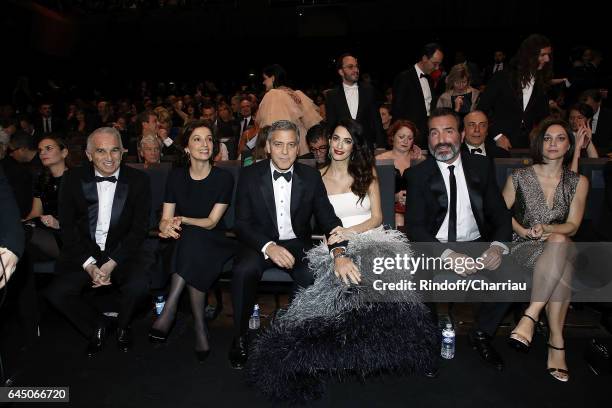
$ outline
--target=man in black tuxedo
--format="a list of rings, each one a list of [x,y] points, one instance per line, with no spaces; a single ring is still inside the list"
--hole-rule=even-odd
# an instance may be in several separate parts
[[[58,275],[46,290],[47,298],[89,341],[87,352],[91,356],[102,349],[108,329],[103,316],[83,296],[82,292],[87,286],[96,288],[116,283],[121,292],[121,306],[118,319],[117,339],[120,350],[127,351],[131,345],[130,323],[138,305],[148,298],[148,280],[143,266],[141,246],[148,232],[151,195],[148,177],[142,172],[126,166],[121,166],[121,159],[124,151],[119,133],[115,128],[105,127],[97,129],[88,137],[86,154],[92,165],[71,169],[65,174],[60,191],[59,219],[62,226],[62,251],[56,267]]]
[[[580,102],[585,103],[593,108],[594,115],[591,121],[592,135],[592,140],[598,151],[602,155],[612,151],[612,110],[603,107],[601,92],[597,89],[589,89],[581,94],[579,98]]]
[[[509,67],[494,75],[481,95],[478,104],[478,108],[486,113],[491,122],[490,134],[499,146],[508,150],[512,148],[526,148],[530,146],[529,134],[538,123],[549,115],[549,104],[546,92],[549,88],[552,75],[552,48],[548,39],[540,35],[534,34],[524,40]]]
[[[455,260],[459,258],[480,257],[484,260],[484,270],[495,271],[501,264],[503,255],[509,252],[504,242],[510,242],[512,233],[511,216],[496,183],[495,172],[492,161],[478,155],[473,155],[460,151],[461,137],[459,130],[459,119],[451,109],[434,109],[429,120],[428,142],[430,154],[426,160],[404,172],[407,185],[405,223],[408,239],[415,242],[442,242],[453,248],[455,242],[474,242],[491,243],[482,254],[463,254],[448,248],[439,256]],[[476,348],[484,360],[501,371],[504,362],[491,344],[491,340],[508,307],[505,303],[482,303],[477,313],[475,326],[469,336],[470,343]],[[469,274],[476,272],[472,270],[464,273]]]
[[[0,290],[5,286],[14,271],[19,258],[22,254],[24,249],[24,231],[20,222],[21,216],[10,185],[4,174],[2,166],[0,166],[0,224],[3,228],[0,228],[0,257],[2,264],[0,267]]]
[[[420,134],[427,135],[427,119],[432,108],[435,107],[437,96],[430,81],[429,74],[438,69],[443,60],[444,55],[439,44],[435,43],[431,43],[424,46],[419,60],[414,66],[399,74],[395,79],[393,87],[393,92],[392,115],[394,120],[403,119],[409,120],[416,124]]]
[[[234,314],[234,338],[229,356],[232,367],[238,369],[243,368],[248,357],[246,336],[249,318],[255,302],[257,286],[265,270],[269,268],[278,267],[290,274],[295,282],[296,287],[306,287],[312,284],[313,276],[304,260],[304,251],[312,247],[310,221],[313,214],[330,242],[338,239],[334,232],[335,228],[342,226],[340,219],[336,216],[319,173],[316,169],[296,162],[299,148],[299,136],[297,126],[290,121],[283,120],[272,123],[268,135],[266,150],[271,160],[264,160],[243,169],[239,179],[236,195],[236,214],[235,231],[243,247],[235,258],[232,275],[232,298]],[[330,254],[335,260],[336,275],[346,283],[360,281],[359,271],[350,259],[345,256],[346,240],[330,245]]]
[[[494,52],[494,56],[493,63],[487,66],[483,71],[483,82],[485,86],[495,73],[503,71],[505,68],[505,62],[506,56],[504,51],[498,50]]]
[[[328,91],[326,95],[326,120],[332,131],[341,119],[353,119],[362,125],[365,137],[370,147],[386,147],[386,140],[378,108],[380,104],[375,95],[374,89],[368,84],[359,82],[359,69],[358,60],[352,55],[347,53],[337,58],[337,71],[342,81],[340,85]]]
[[[492,159],[497,158],[508,158],[511,156],[509,151],[501,148],[488,138],[488,119],[485,113],[479,110],[475,110],[467,114],[464,118],[464,126],[462,134],[463,138],[463,142],[461,146],[462,151],[472,154],[476,154],[488,157]]]
[[[52,108],[51,103],[45,102],[39,105],[39,117],[35,120],[34,126],[37,132],[39,139],[47,135],[53,134],[64,131],[64,124],[59,117],[53,116],[52,112]]]

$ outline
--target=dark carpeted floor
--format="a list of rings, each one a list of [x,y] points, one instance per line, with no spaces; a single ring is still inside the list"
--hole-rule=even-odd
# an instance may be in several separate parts
[[[140,319],[134,324],[135,346],[132,352],[124,354],[117,351],[114,339],[110,339],[105,350],[91,360],[84,355],[85,343],[63,319],[51,311],[45,311],[38,344],[25,352],[12,352],[4,357],[9,372],[19,386],[70,386],[70,404],[56,404],[60,406],[85,407],[266,407],[273,406],[255,390],[246,385],[241,371],[231,370],[226,356],[231,338],[230,317],[226,311],[210,325],[213,351],[205,365],[198,364],[193,353],[193,335],[189,311],[183,309],[166,345],[150,345],[146,337],[151,321],[151,315]],[[544,339],[540,336],[535,339],[533,348],[528,355],[518,354],[504,345],[507,328],[502,328],[495,342],[506,363],[505,371],[498,372],[482,363],[476,353],[470,349],[460,327],[457,344],[456,358],[442,362],[439,378],[383,376],[362,382],[355,380],[340,383],[330,380],[327,395],[309,405],[316,407],[512,407],[572,407],[609,406],[611,377],[596,377],[590,373],[581,355],[590,336],[606,337],[605,333],[595,325],[570,325],[567,330],[568,362],[572,379],[566,385],[553,380],[545,370],[546,352]],[[588,322],[595,319],[586,312],[572,311],[571,318]],[[458,322],[463,312],[469,317],[469,307],[467,312],[459,311]],[[14,407],[35,406],[23,403]],[[385,341],[384,334],[380,334],[380,342]],[[263,310],[270,309],[269,303]]]

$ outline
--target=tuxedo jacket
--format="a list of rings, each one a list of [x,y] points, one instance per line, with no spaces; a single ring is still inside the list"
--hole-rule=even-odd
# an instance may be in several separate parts
[[[376,97],[374,90],[371,86],[360,83],[358,87],[358,110],[355,120],[363,127],[365,138],[370,146],[385,147],[387,144],[384,130],[383,129],[380,114],[378,109],[380,105]],[[326,99],[326,121],[334,128],[341,119],[352,119],[344,91],[344,87],[341,84],[327,92]]]
[[[416,166],[410,168],[403,174],[407,184],[405,222],[407,235],[410,240],[416,242],[437,242],[436,236],[448,211],[449,202],[443,177],[436,161],[432,156],[428,156],[426,160]],[[494,241],[507,242],[511,241],[512,235],[511,213],[507,208],[496,182],[496,173],[492,161],[483,156],[467,154],[462,151],[461,156],[471,206],[482,240],[490,242]]]
[[[54,116],[51,117],[51,122],[52,132],[45,132],[44,129],[43,118],[39,115],[34,122],[34,126],[37,131],[37,140],[41,140],[43,136],[64,132],[66,129],[65,121],[63,121],[60,117]]]
[[[604,154],[608,152],[612,151],[612,110],[601,107],[598,120],[596,131],[593,135],[593,142],[596,147],[600,152]]]
[[[480,97],[477,108],[485,112],[490,120],[489,135],[492,138],[501,133],[507,136],[514,148],[524,148],[529,147],[529,140],[528,136],[532,129],[538,125],[540,121],[549,115],[549,108],[548,99],[542,86],[537,81],[534,87],[533,92],[524,111],[522,91],[516,88],[513,83],[511,70],[504,70],[494,75]]]
[[[263,160],[242,169],[239,179],[236,194],[236,212],[235,231],[239,240],[259,253],[266,243],[279,240],[276,210],[272,177],[270,167],[270,160]],[[327,234],[334,228],[342,225],[341,221],[336,215],[327,195],[320,173],[312,167],[296,162],[293,167],[290,208],[292,227],[297,238],[305,242],[310,242],[312,233],[311,224],[311,216],[315,216],[319,226]],[[331,246],[339,246],[343,243]]]
[[[112,206],[110,224],[104,251],[100,249],[95,240],[95,234],[98,212],[98,196],[93,166],[89,164],[83,167],[70,169],[64,174],[59,197],[59,218],[63,243],[60,262],[72,266],[81,266],[90,256],[95,258],[97,264],[102,265],[110,258],[117,262],[119,266],[131,257],[137,254],[148,232],[151,206],[151,195],[149,179],[145,173],[127,166],[121,166]]]
[[[20,221],[21,219],[19,210],[13,194],[12,188],[4,174],[2,166],[0,166],[0,247],[8,248],[13,253],[20,258],[23,253],[24,247],[24,231]]]
[[[510,158],[511,156],[510,152],[496,145],[495,141],[488,139],[483,143],[485,144],[486,156],[484,156],[491,159],[500,158]],[[471,154],[466,144],[462,142],[461,149],[463,153]]]
[[[412,121],[417,127],[421,135],[421,140],[425,139],[424,147],[426,144],[426,137],[428,133],[427,126],[427,111],[425,106],[424,97],[420,82],[415,67],[413,66],[398,75],[394,81],[392,111],[393,120],[404,119]],[[437,98],[434,87],[429,78],[427,77],[432,95],[431,109],[435,108],[437,102]]]

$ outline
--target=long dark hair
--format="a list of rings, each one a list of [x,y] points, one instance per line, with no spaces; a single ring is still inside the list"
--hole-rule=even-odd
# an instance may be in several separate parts
[[[538,70],[538,56],[543,48],[551,47],[551,41],[546,37],[539,34],[532,34],[522,42],[516,54],[511,62],[513,68],[513,81],[517,94],[522,93],[522,89],[528,84],[532,77],[535,77],[535,86],[539,87],[545,91],[549,88],[553,73],[552,60],[540,70]]]
[[[543,149],[544,137],[549,127],[555,125],[563,127],[569,139],[570,147],[563,159],[563,164],[565,167],[569,166],[572,160],[576,146],[576,143],[574,135],[569,125],[566,121],[559,119],[551,119],[553,118],[543,120],[536,129],[531,144],[531,155],[533,160],[533,164],[544,164]]]
[[[188,146],[190,137],[195,129],[202,127],[204,127],[210,130],[212,134],[213,148],[213,152],[209,159],[210,166],[214,165],[214,158],[218,155],[220,147],[219,141],[216,133],[216,129],[210,121],[206,120],[194,120],[187,123],[183,129],[179,143],[182,148],[181,156],[179,160],[178,164],[187,167],[189,166],[189,157],[185,150]]]
[[[56,143],[60,151],[67,150],[69,151],[68,146],[62,137],[55,135],[51,134],[42,137],[41,141],[46,139],[51,140]],[[39,180],[39,184],[41,188],[49,183],[52,177],[53,177],[49,168],[44,166],[43,165],[43,170],[40,174]],[[70,153],[64,160],[64,163],[67,169],[73,166],[70,160]]]
[[[359,197],[358,203],[363,201],[371,184],[375,179],[373,168],[375,163],[373,154],[365,139],[363,132],[363,128],[359,123],[352,119],[342,119],[337,123],[336,127],[342,127],[346,129],[353,139],[352,152],[349,159],[348,170],[349,175],[353,178],[353,182],[351,186],[351,191]],[[327,168],[324,174],[329,170],[329,166],[331,162],[331,146],[330,151],[327,157],[326,164]]]
[[[263,73],[268,77],[274,76],[273,87],[275,89],[282,86],[288,86],[286,70],[279,64],[273,64],[268,66],[263,69]]]

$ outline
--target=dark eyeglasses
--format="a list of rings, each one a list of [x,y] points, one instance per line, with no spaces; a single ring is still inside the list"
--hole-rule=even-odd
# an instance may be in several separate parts
[[[318,148],[312,147],[311,146],[309,150],[313,153],[317,152],[324,153],[329,149],[329,145],[324,145]]]

